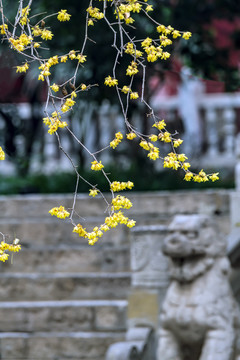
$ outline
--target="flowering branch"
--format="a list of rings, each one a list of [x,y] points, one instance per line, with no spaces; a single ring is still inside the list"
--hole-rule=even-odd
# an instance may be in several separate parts
[[[115,149],[123,140],[125,136],[130,141],[138,139],[140,145],[147,153],[147,157],[154,161],[159,159],[163,162],[163,166],[174,170],[182,169],[186,181],[192,180],[197,182],[214,181],[218,179],[218,173],[212,174],[206,174],[202,169],[198,174],[190,171],[190,165],[185,154],[176,151],[183,141],[167,131],[165,120],[157,117],[152,107],[145,99],[146,68],[148,63],[167,60],[171,54],[165,49],[180,37],[187,40],[191,37],[191,32],[183,32],[157,22],[149,13],[153,11],[153,6],[148,4],[148,0],[90,0],[86,13],[86,19],[85,32],[81,50],[72,50],[67,53],[46,58],[42,57],[42,53],[45,43],[52,40],[54,33],[46,26],[46,22],[55,17],[61,22],[70,21],[72,15],[68,14],[67,10],[61,10],[55,14],[48,14],[34,23],[36,16],[31,14],[31,5],[34,0],[29,0],[27,6],[22,5],[24,1],[20,0],[14,24],[11,24],[5,16],[3,8],[3,0],[0,0],[2,19],[0,30],[3,40],[7,42],[10,48],[26,58],[25,64],[17,66],[16,72],[25,73],[33,62],[38,63],[39,69],[38,80],[46,83],[48,91],[44,112],[43,122],[48,128],[49,136],[56,135],[59,147],[70,161],[77,178],[71,213],[61,205],[50,210],[50,214],[62,219],[69,218],[73,226],[73,231],[87,239],[89,244],[93,245],[105,232],[119,224],[124,224],[129,228],[135,225],[135,221],[128,218],[123,212],[133,206],[128,198],[114,193],[124,190],[132,189],[134,185],[131,181],[126,182],[112,181],[104,170],[104,164],[98,160],[98,154],[104,150]],[[76,103],[82,92],[90,91],[94,87],[102,84],[83,84],[78,77],[80,67],[84,67],[87,57],[85,53],[87,41],[95,42],[89,38],[89,28],[94,26],[97,21],[105,21],[113,36],[111,46],[115,49],[116,54],[112,69],[112,74],[106,74],[104,85],[115,88],[122,111],[127,132],[124,134],[117,132],[114,139],[102,149],[93,153],[86,146],[69,128],[66,115],[73,110]],[[100,195],[106,204],[107,215],[103,223],[89,231],[74,220],[78,215],[75,210],[76,205],[79,180],[85,181],[90,187],[89,195],[93,197]],[[107,199],[98,187],[81,176],[77,166],[61,144],[61,130],[68,131],[73,138],[88,154],[92,159],[90,167],[92,171],[99,171],[107,180],[111,194],[111,201]],[[142,134],[130,124],[128,117],[129,108],[132,101],[141,101],[150,112],[146,115],[152,119],[153,134]],[[137,34],[135,22],[136,15],[145,17],[154,24],[156,34],[154,39],[147,37],[143,39],[137,38]],[[70,62],[76,62],[74,71],[63,83],[57,84],[52,81],[52,69],[60,63]],[[130,60],[126,70],[124,79],[118,79],[118,69],[122,67],[122,61],[126,58]],[[160,143],[165,143],[169,145],[171,151],[165,156],[160,156]],[[4,160],[5,155],[3,150],[0,146],[0,160]],[[140,96],[136,86],[139,82],[141,77]],[[94,7],[97,2],[102,9]]]

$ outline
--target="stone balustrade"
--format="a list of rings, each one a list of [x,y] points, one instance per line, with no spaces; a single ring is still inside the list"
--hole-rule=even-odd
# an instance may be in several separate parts
[[[225,93],[217,94],[200,94],[196,99],[195,105],[199,120],[193,121],[191,113],[181,116],[181,97],[174,96],[152,102],[152,105],[157,115],[167,120],[169,125],[172,130],[176,129],[185,140],[183,150],[192,158],[196,157],[198,166],[219,167],[233,167],[236,161],[235,150],[235,139],[239,128],[238,123],[240,104],[240,93],[231,94]],[[74,113],[70,114],[69,124],[71,129],[92,152],[96,152],[108,146],[116,131],[125,131],[125,125],[119,107],[111,104],[108,100],[104,100],[101,105],[91,102],[80,101]],[[46,126],[42,125],[38,131],[40,135],[34,142],[31,171],[55,172],[57,170],[71,170],[71,163],[59,149],[55,136],[48,135]],[[23,123],[31,118],[33,110],[29,104],[1,104],[2,111],[17,116],[20,128],[24,128]],[[140,132],[151,131],[150,118],[143,120],[144,108],[140,102],[138,107],[133,112],[129,120]],[[73,141],[69,132],[65,131],[61,133],[62,145],[75,161],[78,153],[78,143]],[[24,132],[18,135],[16,140],[17,154],[21,154],[25,141],[25,136]],[[8,156],[4,165],[4,172],[14,172],[14,167]],[[98,155],[105,164],[111,162],[111,154],[107,151]],[[4,122],[0,117],[1,143],[4,143],[4,134],[7,130]],[[44,110],[40,106],[33,111],[38,112],[40,119]],[[81,155],[85,160],[90,161],[86,152]],[[183,132],[178,130],[179,121],[182,122]]]

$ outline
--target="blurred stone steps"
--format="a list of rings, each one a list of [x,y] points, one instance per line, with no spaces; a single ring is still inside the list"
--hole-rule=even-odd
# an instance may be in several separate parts
[[[30,273],[37,270],[40,273],[53,273],[57,272],[66,273],[108,272],[114,273],[119,272],[129,271],[129,246],[125,245],[114,246],[110,246],[102,244],[97,244],[93,247],[87,245],[60,245],[56,246],[33,246],[27,247],[23,246],[21,251],[17,254],[14,254],[12,260],[0,265],[1,272],[6,273]]]
[[[106,299],[126,299],[130,285],[130,273],[125,272],[121,273],[104,273],[98,272],[100,273],[2,273],[0,279],[0,301],[13,301],[36,300],[53,300]]]
[[[64,330],[66,332],[82,331],[93,332],[117,332],[124,331],[126,327],[126,322],[127,300],[67,300],[65,301],[26,301],[4,302],[0,302],[0,333],[5,332],[26,332],[30,333],[41,332],[60,332]]]
[[[63,332],[47,332],[25,333],[10,332],[0,333],[0,355],[2,360],[105,360],[105,354],[108,347],[112,343],[124,340],[124,332],[117,332],[113,333],[105,332]]]
[[[126,323],[127,298],[130,286],[129,259],[130,246],[129,229],[122,225],[105,233],[95,246],[90,247],[85,239],[72,232],[73,227],[68,220],[61,220],[49,215],[49,209],[62,205],[67,209],[72,207],[73,195],[51,195],[0,196],[0,231],[6,235],[6,240],[11,241],[15,236],[21,240],[22,252],[13,255],[13,263],[0,264],[0,359],[5,360],[105,360],[105,353],[110,344],[124,340],[124,331]],[[137,225],[156,225],[168,223],[174,214],[204,213],[217,216],[222,233],[228,233],[229,225],[229,198],[227,190],[211,191],[180,192],[126,193],[133,203],[133,207],[126,212],[127,216],[137,221]],[[91,198],[87,195],[78,194],[75,212],[82,218],[74,219],[89,230],[103,222],[106,208],[105,202],[99,197]]]

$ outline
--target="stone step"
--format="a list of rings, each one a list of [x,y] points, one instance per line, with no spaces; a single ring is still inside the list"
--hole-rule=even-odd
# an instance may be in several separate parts
[[[129,247],[125,245],[123,246],[105,246],[101,244],[97,244],[93,247],[88,245],[64,245],[35,247],[32,246],[28,248],[23,247],[19,253],[13,255],[12,260],[0,265],[1,272],[8,273],[12,273],[21,272],[25,273],[35,271],[43,273],[66,272],[66,273],[89,272],[119,272],[130,271]]]
[[[130,198],[133,203],[133,207],[127,212],[131,215],[140,215],[144,217],[159,216],[166,216],[173,215],[177,213],[192,213],[207,212],[213,214],[217,212],[222,214],[229,212],[229,191],[220,189],[218,190],[210,190],[182,191],[174,192],[174,197],[172,191],[151,192],[141,193],[127,192],[126,195]],[[72,208],[73,196],[69,194],[68,195],[58,194],[56,195],[35,195],[13,196],[0,196],[0,210],[1,218],[19,218],[23,219],[46,218],[50,217],[48,211],[55,206],[63,205],[67,208]],[[106,205],[104,201],[101,197],[91,198],[86,194],[77,194],[76,210],[79,215],[83,217],[93,216],[97,217],[102,216]],[[110,200],[109,194],[104,195]]]
[[[0,359],[7,360],[88,360],[105,360],[105,354],[110,344],[124,340],[124,332],[117,332],[113,333],[105,332],[51,332],[40,332],[34,333],[18,332],[10,332],[8,333],[0,333]]]
[[[48,273],[44,274],[34,273],[2,273],[0,279],[0,301],[50,300],[72,300],[95,299],[126,299],[130,285],[130,273],[126,272],[121,273]]]
[[[24,218],[0,218],[0,228],[2,233],[6,235],[10,242],[15,236],[20,239],[22,245],[26,247],[50,245],[54,246],[57,245],[88,245],[88,241],[84,238],[78,236],[78,234],[74,233],[72,224],[66,220],[61,220],[50,216],[50,215],[45,218],[32,218],[27,216]],[[115,229],[111,229],[105,233],[98,243],[102,245],[124,245],[128,244],[128,238],[127,234],[129,229],[123,225],[121,225]],[[96,226],[98,226],[104,222],[104,218],[89,217],[84,227],[85,227],[90,231]]]
[[[0,332],[54,332],[63,331],[67,332],[80,331],[87,331],[100,332],[102,331],[117,332],[126,330],[126,322],[127,300],[67,300],[65,301],[32,301],[0,302]]]

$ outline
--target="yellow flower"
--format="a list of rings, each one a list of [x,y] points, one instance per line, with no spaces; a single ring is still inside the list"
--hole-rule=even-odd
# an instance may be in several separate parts
[[[0,147],[0,160],[5,160],[5,154],[1,146]]]
[[[135,226],[136,222],[137,221],[132,220],[128,220],[127,224],[126,224],[128,228],[131,228]]]
[[[2,25],[0,25],[0,32],[2,35],[6,34],[6,30],[8,29],[8,25],[6,24]]]
[[[85,228],[83,228],[81,224],[78,224],[74,227],[73,232],[74,232],[78,233],[80,237],[86,237],[87,233]]]
[[[150,150],[149,144],[146,142],[148,141],[142,140],[139,145],[143,148],[148,151]]]
[[[76,92],[74,91],[72,91],[70,95],[71,95],[71,98],[76,98],[77,96]]]
[[[162,33],[160,32],[165,33],[166,29],[167,28],[163,25],[159,25],[157,28],[157,32]]]
[[[192,177],[193,177],[193,173],[188,171],[185,175],[184,180],[189,181],[191,181]]]
[[[173,38],[176,38],[181,36],[180,32],[178,30],[174,30],[172,33]]]
[[[25,63],[25,64],[21,66],[17,66],[17,68],[16,72],[18,73],[19,71],[19,73],[26,72],[27,71],[29,67],[28,63]]]
[[[133,206],[132,205],[131,201],[127,198],[123,196],[117,195],[117,197],[112,199],[112,203],[114,210],[118,210],[122,208],[125,209],[129,209]]]
[[[158,140],[158,136],[156,135],[153,135],[149,136],[149,138],[152,142],[156,142]]]
[[[79,63],[84,63],[86,60],[87,55],[86,57],[86,55],[78,54],[76,58],[77,59]]]
[[[178,139],[173,141],[173,145],[175,148],[181,145],[183,141],[184,140]]]
[[[114,140],[110,142],[110,147],[112,147],[114,149],[118,146],[121,141],[122,140],[116,139],[114,139]]]
[[[180,162],[184,162],[187,158],[188,159],[185,154],[178,154],[178,159]]]
[[[55,92],[59,91],[59,86],[58,85],[54,83],[52,86],[49,87]]]
[[[164,120],[162,120],[158,122],[153,125],[152,127],[155,127],[159,130],[161,130],[165,128],[166,124]]]
[[[110,87],[113,86],[118,85],[118,80],[113,78],[110,76],[109,76],[105,78],[105,80],[104,84]]]
[[[135,138],[136,138],[137,135],[135,133],[131,132],[126,135],[127,139],[132,140]]]
[[[110,188],[111,186],[111,188],[114,192],[121,191],[127,189],[132,189],[133,185],[134,186],[133,182],[129,181],[128,182],[124,182],[114,181],[113,183],[112,181]]]
[[[76,54],[75,50],[71,50],[69,53],[69,57],[71,60],[76,59]]]
[[[138,99],[139,97],[138,93],[136,92],[132,92],[130,95],[130,99]]]
[[[100,171],[104,166],[105,165],[102,165],[101,161],[99,162],[95,160],[96,161],[91,162],[92,166],[91,164],[91,169],[96,171]]]
[[[4,262],[8,260],[9,254],[3,253],[2,255],[0,252],[0,261]]]
[[[145,10],[147,11],[145,12],[153,11],[153,9],[152,5],[148,5]]]
[[[134,75],[138,73],[137,64],[137,63],[133,61],[132,60],[131,65],[129,65],[126,71],[126,75],[130,76]]]
[[[42,73],[38,76],[38,80],[44,81],[44,77]]]
[[[98,195],[99,190],[95,189],[90,189],[89,193],[89,197],[90,196],[94,197]]]
[[[51,31],[46,29],[42,30],[41,38],[44,40],[52,40],[53,35]]]
[[[62,56],[61,57],[61,61],[60,59],[61,63],[65,63],[68,59],[68,56],[66,55]]]
[[[183,38],[187,40],[191,37],[192,33],[191,35],[191,32],[184,32],[182,36],[182,38]]]
[[[81,84],[81,90],[83,91],[87,89],[87,86],[85,84]]]
[[[58,14],[57,19],[62,22],[63,21],[69,21],[71,16],[71,15],[67,13],[67,10],[62,10],[58,12]]]
[[[75,103],[75,101],[70,98],[67,98],[65,102],[65,105],[69,107],[72,107]]]
[[[70,215],[70,213],[65,210],[64,206],[59,206],[61,207],[55,207],[50,210],[49,212],[53,217],[53,215],[61,219],[64,219]]]
[[[38,25],[36,25],[32,30],[33,35],[36,36],[40,36],[42,34],[42,30],[40,29]]]
[[[185,170],[188,170],[189,167],[191,167],[190,163],[186,162],[182,164],[182,168]]]
[[[88,26],[93,26],[94,24],[93,20],[91,19],[89,19],[88,22]]]
[[[166,52],[163,52],[161,56],[162,57],[160,58],[165,60],[169,58],[170,57],[170,53]]]
[[[213,182],[219,179],[218,175],[220,174],[218,173],[213,173],[213,174],[209,176],[209,179],[213,181]]]
[[[166,142],[166,143],[171,142],[171,135],[170,133],[166,131],[166,133],[165,131],[162,135],[161,133],[160,136],[161,141]]]
[[[125,85],[125,87],[124,85],[121,91],[126,94],[130,91],[130,88],[129,87]]]

